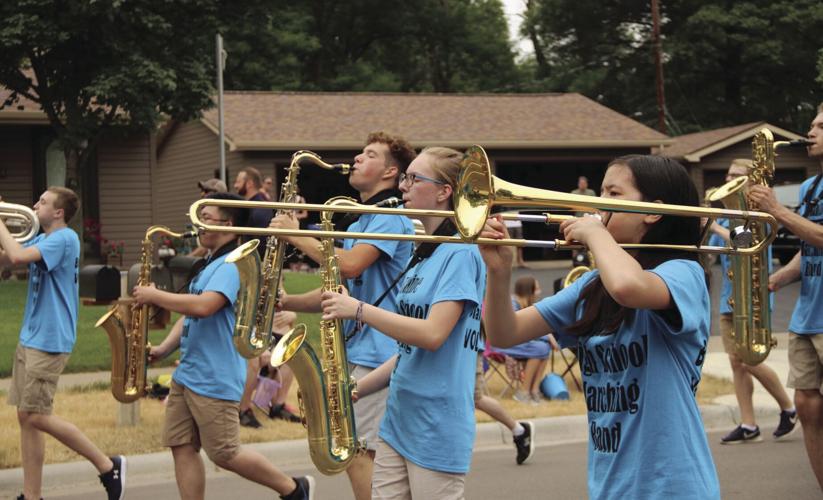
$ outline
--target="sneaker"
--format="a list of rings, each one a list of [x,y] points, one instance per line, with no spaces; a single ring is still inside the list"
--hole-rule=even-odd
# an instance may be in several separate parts
[[[298,477],[292,479],[298,484],[294,491],[293,491],[287,495],[282,495],[280,499],[287,500],[314,500],[315,480],[312,475]]]
[[[114,465],[111,470],[98,476],[107,493],[109,500],[121,500],[125,497],[126,474],[126,458],[121,455],[110,457]]]
[[[529,393],[519,391],[514,394],[513,399],[516,401],[523,403],[528,403],[533,402]]]
[[[239,420],[240,425],[245,427],[254,428],[261,428],[262,424],[257,420],[252,409],[250,408],[240,413]]]
[[[269,409],[269,413],[268,415],[270,419],[282,419],[294,423],[299,423],[303,420],[298,416],[291,412],[283,403],[279,405],[273,406]]]
[[[532,423],[527,421],[518,422],[524,427],[525,432],[519,436],[514,437],[514,442],[517,451],[516,462],[519,465],[523,464],[528,458],[532,456],[534,449],[534,431]]]
[[[27,500],[22,492],[17,498],[16,496],[16,500]],[[41,498],[40,496],[40,500],[43,500],[42,496]]]
[[[751,442],[757,442],[762,441],[762,436],[761,438],[759,427],[756,427],[753,431],[746,429],[740,425],[720,440],[722,444],[737,444]]]
[[[542,394],[536,393],[532,393],[531,395],[532,401],[536,403],[540,403],[542,402],[544,398],[543,398]]]
[[[797,415],[796,411],[781,411],[780,416],[780,423],[773,433],[774,439],[779,439],[788,435],[794,431],[797,421]]]

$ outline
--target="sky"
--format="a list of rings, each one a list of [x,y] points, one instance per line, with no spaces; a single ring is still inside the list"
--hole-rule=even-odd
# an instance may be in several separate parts
[[[502,0],[505,15],[507,19],[509,27],[509,38],[516,42],[516,47],[520,56],[532,52],[532,45],[526,40],[519,40],[517,35],[521,21],[520,15],[525,8],[525,0]]]

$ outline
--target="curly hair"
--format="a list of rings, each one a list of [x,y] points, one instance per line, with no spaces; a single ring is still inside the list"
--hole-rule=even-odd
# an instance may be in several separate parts
[[[368,134],[366,144],[371,144],[376,143],[385,144],[389,150],[390,156],[387,160],[387,166],[391,166],[392,162],[399,168],[400,173],[405,172],[407,168],[416,156],[416,152],[409,142],[400,136],[387,133],[383,131],[379,131]]]

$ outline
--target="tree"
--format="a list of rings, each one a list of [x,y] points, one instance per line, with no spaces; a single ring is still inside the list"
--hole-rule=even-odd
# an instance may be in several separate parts
[[[218,27],[219,2],[203,0],[183,0],[171,2],[160,0],[74,0],[68,1],[19,0],[0,3],[0,84],[11,90],[11,96],[2,106],[12,105],[21,95],[41,105],[66,156],[67,184],[78,190],[86,166],[103,134],[115,130],[151,132],[165,116],[183,120],[192,118],[211,105],[213,72],[214,36]]]
[[[662,0],[662,12],[667,108],[674,130],[685,132],[765,119],[792,130],[805,130],[818,101],[823,98],[814,63],[821,45],[819,35],[823,30],[823,3],[815,0]],[[527,35],[536,39],[535,49],[547,63],[540,68],[543,88],[580,92],[624,113],[652,125],[655,117],[654,75],[649,21],[650,1],[639,0],[599,2],[592,0],[530,0],[536,6],[528,12]]]
[[[225,38],[229,57],[226,74],[226,87],[236,89],[351,91],[493,91],[515,87],[519,78],[500,0],[419,0],[412,2],[397,0],[351,0],[346,2],[269,0],[264,7],[253,8],[251,12],[232,12],[238,18],[227,23]]]

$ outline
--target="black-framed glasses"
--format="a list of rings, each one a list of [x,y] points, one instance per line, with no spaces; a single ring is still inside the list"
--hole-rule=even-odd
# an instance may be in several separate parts
[[[444,181],[427,177],[419,174],[413,173],[408,174],[406,173],[401,173],[399,177],[399,184],[406,184],[410,185],[415,183],[419,180],[420,181],[424,181],[440,185],[448,184]]]

